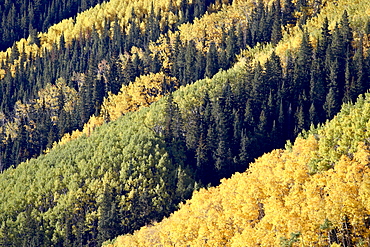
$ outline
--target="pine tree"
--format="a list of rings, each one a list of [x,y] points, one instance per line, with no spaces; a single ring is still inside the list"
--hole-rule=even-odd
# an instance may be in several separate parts
[[[111,60],[110,67],[109,65],[110,68],[108,72],[107,79],[108,77],[105,87],[105,95],[109,94],[108,93],[108,92],[112,92],[113,94],[117,94],[121,88],[121,87],[123,83],[122,73],[120,73],[120,69],[116,59],[114,56]]]
[[[227,63],[226,67],[229,68],[235,61],[237,53],[238,55],[239,49],[237,46],[238,42],[237,41],[237,37],[235,33],[236,33],[235,27],[233,24],[228,33],[226,41],[226,53]]]
[[[224,87],[223,87],[221,95],[215,103],[213,110],[213,114],[215,117],[215,128],[217,135],[217,146],[215,152],[215,169],[217,173],[219,179],[225,177],[230,172],[232,164],[232,151],[231,153],[233,134],[233,127],[232,110],[233,98],[234,96],[230,85],[227,81]]]
[[[311,67],[312,55],[312,47],[309,41],[309,35],[306,31],[303,34],[302,40],[299,51],[298,52],[294,74],[294,91],[295,95],[300,95],[300,92],[304,91],[309,92],[310,72],[309,68]]]
[[[0,230],[0,246],[12,246],[12,239],[10,234],[10,229],[6,221],[3,221]],[[14,244],[14,241],[13,242]]]
[[[289,131],[285,125],[286,123],[285,115],[285,111],[283,103],[283,101],[281,98],[279,106],[279,111],[277,121],[277,129],[279,136],[280,141],[288,139],[287,138],[287,131]]]
[[[196,69],[196,73],[195,80],[203,79],[205,74],[206,68],[206,59],[205,55],[202,50],[198,50],[196,56],[196,63],[195,65]]]
[[[344,43],[344,47],[345,51],[347,51],[351,49],[351,43],[353,40],[353,32],[351,26],[350,28],[349,17],[347,11],[345,10],[342,16],[342,18],[340,22],[340,33],[342,37]]]
[[[196,58],[197,50],[195,46],[195,42],[193,41],[189,41],[186,48],[185,55],[185,68],[184,81],[185,85],[195,81],[196,79],[196,67],[194,66],[196,63]]]
[[[286,0],[284,1],[283,12],[283,23],[282,23],[285,27],[285,24],[294,24],[296,20],[295,21],[294,13],[295,9],[293,4],[291,0]]]
[[[101,245],[105,241],[114,238],[120,231],[120,224],[118,216],[118,211],[116,207],[116,202],[115,202],[111,191],[109,190],[107,184],[104,189],[103,197],[100,206],[100,217],[98,223],[98,233],[97,237],[98,245]]]
[[[183,132],[184,128],[183,125],[184,125],[182,117],[178,106],[176,102],[174,102],[172,93],[167,98],[166,105],[164,127],[164,139],[167,145],[167,150],[169,154],[170,159],[176,164],[181,165],[185,160],[184,153],[186,149],[186,143]]]
[[[364,93],[367,85],[366,84],[365,78],[367,77],[366,73],[367,71],[365,68],[365,62],[363,52],[363,41],[362,36],[361,36],[358,47],[353,58],[353,68],[351,65],[349,59],[347,59],[346,66],[346,84],[349,83],[351,85],[350,90],[351,100],[355,101],[357,99],[358,95]],[[355,75],[356,76],[351,76],[350,74],[353,70]],[[353,79],[353,83],[351,83],[352,81]]]
[[[266,115],[265,110],[262,110],[259,117],[259,121],[257,127],[258,133],[263,136],[263,134],[264,136],[267,130],[268,121]]]
[[[205,14],[206,8],[206,1],[198,0],[195,1],[194,13],[194,17],[199,17],[203,16],[204,12]]]
[[[253,113],[252,107],[251,103],[252,104],[250,99],[248,99],[246,103],[244,115],[244,128],[248,131],[252,131],[255,126],[254,114]]]
[[[321,106],[324,104],[326,97],[326,74],[322,65],[321,61],[322,61],[318,56],[317,52],[316,52],[313,60],[312,61],[311,71],[310,86],[310,100],[312,104],[313,107]],[[322,111],[318,111],[320,112],[317,112],[317,117],[321,120],[323,121],[326,117],[321,114]]]
[[[64,235],[63,246],[71,246],[74,240],[72,230],[72,226],[70,216],[66,216],[65,228],[64,232],[65,231]]]
[[[320,120],[319,119],[314,103],[312,103],[309,110],[309,119],[311,124],[318,124]]]
[[[252,143],[249,137],[248,136],[247,132],[244,128],[241,133],[240,150],[239,149],[238,165],[237,170],[240,171],[244,171],[248,166],[249,161],[250,163],[251,157],[251,156],[253,153],[252,149],[253,149],[252,145],[250,144]]]
[[[281,83],[283,79],[283,75],[281,63],[279,55],[278,57],[275,52],[273,52],[270,57],[267,61],[265,65],[264,81],[268,90],[273,94],[273,96],[277,95],[278,90],[282,87]]]
[[[271,34],[271,43],[275,45],[282,39],[282,32],[281,23],[281,19],[277,17],[275,17],[273,21],[272,29]]]
[[[213,78],[212,77],[213,75],[217,73],[219,65],[218,64],[218,56],[217,49],[213,41],[210,45],[209,51],[207,52],[206,61],[205,77]]]
[[[17,43],[14,43],[11,49],[11,53],[9,59],[9,63],[13,64],[15,60],[17,60],[19,58],[20,54],[20,52],[16,44]]]
[[[153,58],[151,62],[151,67],[150,71],[155,74],[160,72],[162,65],[160,60],[159,55],[160,54],[156,53]]]
[[[325,103],[323,107],[326,113],[326,117],[329,119],[330,119],[338,112],[340,105],[338,101],[338,94],[334,88],[332,87],[331,87],[327,96],[326,99]]]
[[[295,114],[296,122],[295,127],[294,134],[297,135],[303,130],[306,128],[306,123],[305,116],[304,112],[303,107],[304,106],[300,105],[297,110]]]
[[[327,16],[324,20],[323,25],[321,29],[321,40],[320,38],[318,42],[317,53],[317,58],[323,60],[324,60],[326,55],[327,49],[328,49],[331,42],[331,36],[329,28],[329,22]]]
[[[253,111],[256,109],[260,109],[262,105],[265,100],[265,98],[268,93],[269,92],[263,79],[263,72],[260,63],[257,63],[256,67],[255,67],[253,72],[252,87],[252,93],[251,91],[252,99]]]

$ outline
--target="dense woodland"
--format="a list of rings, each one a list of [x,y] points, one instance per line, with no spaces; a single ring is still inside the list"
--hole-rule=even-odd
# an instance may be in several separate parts
[[[106,23],[103,30],[93,29],[85,38],[75,39],[67,46],[63,36],[53,45],[51,50],[46,50],[41,54],[34,56],[25,53],[25,49],[20,51],[14,43],[9,57],[2,66],[5,70],[5,74],[1,84],[2,89],[0,94],[2,123],[0,137],[2,141],[1,170],[16,165],[29,158],[38,156],[66,133],[76,129],[81,129],[93,114],[98,115],[104,97],[108,96],[108,91],[117,95],[122,85],[127,85],[141,75],[160,72],[162,65],[157,56],[152,57],[148,48],[149,42],[157,40],[160,34],[166,32],[169,28],[167,23],[161,28],[159,24],[160,14],[156,14],[153,7],[148,16],[137,17],[134,12],[129,22],[132,26],[127,34],[118,24],[118,20]],[[198,2],[197,6],[189,5],[185,2],[180,7],[182,12],[187,13],[186,19],[180,19],[177,25],[187,22],[204,13],[205,3]],[[167,73],[178,77],[183,85],[204,77],[204,71],[195,76],[191,71],[185,76],[178,76],[183,66]],[[180,44],[175,50],[181,52],[178,64],[185,64],[184,58],[186,49],[185,45]],[[132,47],[143,50],[144,54],[141,58],[136,54],[130,55]],[[190,55],[194,57],[196,50],[189,44]],[[12,65],[16,59],[20,59],[14,73]],[[144,31],[139,28],[142,22],[148,26]],[[164,93],[175,90],[169,86]],[[206,55],[201,54],[203,61]],[[231,65],[227,64],[225,68]]]
[[[73,17],[79,12],[81,12],[104,1],[99,0],[61,1],[56,0],[50,1],[43,0],[31,1],[28,0],[24,1],[19,1],[12,0],[8,1],[3,1],[0,5],[1,20],[0,41],[0,50],[4,50],[12,46],[14,42],[19,40],[22,38],[26,38],[30,35],[36,37],[38,32],[47,30],[50,26],[68,18]]]
[[[191,197],[193,190],[219,184],[221,179],[246,170],[254,159],[273,149],[284,147],[287,140],[292,141],[304,130],[334,117],[343,103],[352,102],[369,88],[370,74],[370,57],[367,51],[370,28],[369,21],[357,21],[363,10],[360,3],[353,4],[353,9],[346,10],[344,1],[338,3],[313,1],[273,1],[270,5],[260,1],[253,5],[246,1],[184,1],[152,2],[143,7],[124,5],[129,16],[123,16],[116,5],[117,11],[97,18],[102,21],[73,36],[65,30],[57,38],[52,37],[61,26],[50,27],[48,33],[39,34],[23,32],[20,37],[29,35],[28,39],[12,45],[8,52],[2,54],[2,78],[0,82],[0,170],[1,203],[0,208],[0,243],[4,245],[61,246],[96,246],[121,234],[130,233],[143,226],[162,219],[176,210],[180,202]],[[309,168],[312,173],[333,167],[338,160],[331,160]],[[91,14],[119,3],[113,0],[84,12]],[[281,51],[281,46],[299,38],[296,48]],[[327,12],[331,8],[338,8],[336,20],[329,20]],[[74,9],[78,11],[94,5],[83,1]],[[202,25],[211,21],[217,23],[202,32]],[[45,9],[45,17],[51,7],[40,2],[39,9]],[[75,26],[82,22],[82,13],[75,21]],[[35,29],[45,31],[46,25]],[[316,26],[309,24],[321,19]]]
[[[231,179],[223,179],[221,185],[207,189],[202,189],[194,193],[192,199],[188,201],[169,217],[160,222],[148,225],[131,235],[120,236],[111,244],[106,243],[107,246],[247,246],[368,246],[370,242],[369,237],[369,172],[369,135],[368,131],[370,116],[370,94],[360,97],[355,106],[346,104],[338,115],[324,126],[305,133],[295,140],[294,145],[287,145],[285,150],[275,150],[259,158],[252,164],[247,172],[234,174]]]

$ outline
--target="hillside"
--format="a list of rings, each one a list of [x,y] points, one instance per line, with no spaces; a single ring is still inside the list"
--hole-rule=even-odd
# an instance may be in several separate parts
[[[143,86],[152,88],[150,74],[160,73],[157,78],[165,73],[167,79],[179,76],[173,71],[165,70],[159,56],[151,52],[149,48],[150,44],[156,41],[160,35],[177,30],[182,23],[191,22],[194,18],[202,16],[207,9],[212,12],[217,12],[221,7],[212,1],[190,2],[157,1],[155,5],[152,1],[110,1],[95,6],[79,14],[74,18],[66,19],[50,27],[47,32],[21,39],[5,52],[1,52],[1,73],[0,114],[1,118],[0,135],[0,157],[1,163],[0,170],[6,169],[30,158],[34,158],[52,145],[66,134],[70,134],[74,130],[81,130],[93,115],[99,115],[103,101],[110,94],[116,95],[122,87],[129,86],[131,91],[140,94]],[[176,83],[170,84],[158,95],[158,87],[149,92],[152,98],[159,97],[175,89]],[[175,78],[183,84],[187,84],[197,79],[204,78],[204,72],[195,78]],[[177,47],[182,51],[179,55],[183,58],[186,46],[180,42]],[[141,85],[128,86],[140,78]],[[72,94],[67,97],[65,91]]]
[[[222,178],[229,178],[236,172],[244,172],[257,157],[274,149],[284,147],[286,140],[293,140],[304,130],[334,117],[343,103],[352,102],[369,88],[370,58],[368,53],[369,21],[364,17],[370,7],[368,2],[327,1],[320,4],[316,1],[258,1],[257,5],[249,1],[202,1],[162,1],[155,4],[151,1],[116,1],[112,0],[85,11],[73,19],[65,20],[39,35],[41,44],[36,47],[23,39],[1,56],[6,60],[2,65],[5,74],[1,81],[0,169],[0,244],[14,246],[26,245],[41,246],[96,246],[119,235],[131,233],[143,226],[158,222],[179,208],[179,203],[190,198],[195,189],[219,185]],[[302,179],[332,168],[343,154],[355,160],[358,143],[363,141],[361,135],[356,139],[337,137],[343,135],[339,129],[315,137],[320,139],[297,140],[298,149],[318,150],[298,179]],[[269,157],[276,162],[270,166],[272,171],[280,161],[280,154],[286,153],[286,159],[297,154],[287,151],[274,151]],[[340,122],[349,125],[348,131],[357,132],[348,119]],[[289,242],[289,232],[279,234]],[[261,186],[261,193],[268,194],[269,188]],[[336,225],[339,221],[334,218],[328,220]],[[288,225],[292,233],[299,231]]]
[[[65,19],[71,18],[80,12],[82,12],[91,7],[104,1],[98,0],[86,0],[70,1],[72,0],[62,1],[57,0],[49,1],[42,0],[34,1],[15,1],[12,0],[8,1],[3,1],[0,3],[1,23],[2,28],[0,32],[0,52],[12,46],[14,42],[29,36],[35,38],[38,32],[45,31],[51,26]]]
[[[368,219],[370,211],[369,198],[370,194],[369,181],[369,135],[367,130],[370,119],[370,93],[360,97],[355,105],[346,104],[335,118],[321,127],[310,131],[297,139],[294,144],[283,150],[275,150],[257,159],[245,173],[236,173],[229,179],[224,179],[219,186],[194,192],[192,199],[183,204],[177,212],[161,222],[146,226],[131,235],[121,236],[108,246],[277,246],[369,246],[369,224]]]

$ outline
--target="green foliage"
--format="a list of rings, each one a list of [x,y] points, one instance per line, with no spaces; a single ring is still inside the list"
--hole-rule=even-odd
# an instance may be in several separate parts
[[[301,234],[302,233],[299,232],[295,233],[291,233],[290,237],[289,239],[282,237],[280,241],[280,246],[283,247],[290,247],[295,246],[292,244],[299,242],[299,239],[298,239]]]
[[[1,174],[1,195],[2,203],[0,207],[1,218],[10,219],[13,227],[9,230],[11,236],[24,232],[29,224],[23,224],[19,212],[25,212],[27,205],[31,205],[33,209],[30,213],[30,217],[43,217],[44,221],[42,229],[30,228],[45,236],[47,240],[56,244],[60,242],[65,235],[66,223],[72,224],[70,239],[86,243],[87,239],[102,242],[120,233],[131,231],[154,220],[158,220],[173,211],[179,201],[192,191],[193,182],[186,170],[181,170],[181,176],[188,178],[179,180],[176,174],[177,164],[170,158],[164,140],[156,135],[150,126],[144,124],[156,108],[149,111],[143,111],[139,114],[133,115],[128,115],[120,120],[101,127],[88,138],[81,138],[59,147],[48,154],[22,164],[15,170],[11,169]],[[87,237],[98,230],[100,235]],[[8,225],[4,225],[2,229],[6,230]]]
[[[131,11],[127,26],[121,24],[117,16],[103,19],[106,24],[92,25],[86,33],[77,39],[58,34],[58,42],[50,43],[51,48],[33,58],[14,45],[1,82],[1,171],[39,154],[65,133],[81,128],[89,120],[104,119],[108,123],[65,145],[58,145],[47,154],[20,164],[16,169],[9,169],[0,174],[0,217],[2,221],[0,239],[5,245],[10,238],[14,246],[30,242],[35,245],[97,245],[118,234],[127,233],[167,216],[199,186],[218,184],[221,178],[229,177],[236,171],[244,171],[255,158],[274,148],[280,147],[312,124],[318,123],[335,116],[343,100],[352,99],[366,90],[365,78],[369,69],[369,58],[358,46],[366,45],[363,39],[355,46],[351,16],[344,12],[336,27],[329,31],[328,22],[322,28],[322,39],[316,47],[307,28],[304,32],[296,52],[284,59],[277,55],[273,45],[257,45],[271,41],[275,45],[282,45],[281,24],[290,24],[286,28],[290,30],[298,18],[300,27],[309,21],[311,4],[301,0],[295,5],[290,1],[285,1],[283,10],[278,2],[268,7],[260,0],[243,30],[244,22],[234,23],[237,17],[222,20],[233,24],[221,25],[222,31],[210,26],[217,34],[209,36],[208,30],[196,31],[201,25],[179,24],[194,20],[195,13],[204,14],[207,3],[182,1],[179,6],[172,6],[169,12],[154,11],[155,6]],[[324,129],[315,130],[315,135],[320,142],[316,154],[306,162],[311,174],[332,168],[342,155],[350,157],[357,151],[356,144],[361,141],[368,142],[367,129],[367,105],[361,97],[355,108],[346,108]],[[258,47],[249,53],[265,58],[266,63],[253,64],[251,57],[244,57],[231,69],[217,73],[220,68],[226,70],[236,62],[236,54],[246,45]],[[111,121],[113,111],[99,112],[104,98],[107,105],[115,105],[115,117],[126,114],[116,121]],[[232,13],[238,16],[237,3],[219,12],[220,16]],[[175,90],[176,79],[184,86],[163,100],[154,103],[159,97]],[[118,102],[130,109],[148,106],[135,113],[128,113],[117,107]],[[291,247],[299,235],[292,235],[290,239],[283,238],[281,243]],[[181,14],[174,17],[176,24],[165,21],[177,11]],[[109,92],[117,93],[123,84],[122,90],[116,98],[107,98]],[[173,36],[168,30],[177,28],[181,30]],[[158,83],[159,87],[148,85],[147,81]],[[294,146],[287,142],[287,149],[292,151]],[[210,10],[220,10],[216,3]],[[169,76],[177,77],[167,83]],[[347,112],[352,118],[343,117]],[[187,28],[195,28],[187,34]],[[153,82],[142,78],[154,78]],[[206,21],[213,16],[207,14]]]

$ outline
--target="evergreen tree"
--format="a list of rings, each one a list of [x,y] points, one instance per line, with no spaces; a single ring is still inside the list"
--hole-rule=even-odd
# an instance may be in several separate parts
[[[318,58],[318,55],[316,51],[313,61],[312,59],[310,86],[310,95],[311,107],[321,106],[324,104],[326,97],[326,73],[323,68],[322,63],[320,63],[321,59]],[[320,114],[321,110],[317,113],[317,117],[321,120],[325,120],[325,116],[322,115],[324,114]]]
[[[171,94],[167,97],[166,106],[166,111],[165,109],[166,116],[164,124],[164,139],[167,145],[167,149],[169,154],[170,159],[176,164],[181,165],[185,160],[184,154],[186,149],[186,142],[184,136],[183,129],[183,120],[180,113],[177,103],[173,99],[173,95]]]
[[[340,105],[338,101],[338,94],[334,88],[332,86],[329,90],[329,92],[327,95],[326,100],[323,106],[324,109],[326,113],[326,117],[329,119],[330,119],[338,112]]]
[[[159,55],[160,54],[156,53],[153,58],[151,62],[151,65],[150,72],[154,73],[158,73],[161,69],[161,62],[159,56]]]
[[[217,146],[214,154],[215,156],[215,169],[219,180],[220,179],[229,175],[230,170],[232,163],[232,151],[231,153],[233,134],[233,121],[232,110],[233,98],[234,96],[228,81],[223,88],[220,98],[216,101],[213,110],[213,114],[215,118],[217,138]]]
[[[265,65],[264,81],[266,84],[267,89],[272,93],[274,97],[276,96],[278,91],[281,87],[282,85],[283,73],[280,58],[281,57],[277,56],[275,52],[273,52],[270,57],[267,61]]]
[[[272,29],[271,34],[271,43],[275,45],[282,39],[282,32],[281,23],[281,19],[277,17],[275,17],[273,21]]]
[[[351,100],[355,101],[360,94],[364,93],[366,88],[367,88],[367,84],[365,78],[367,78],[367,76],[365,66],[365,62],[363,52],[363,40],[361,36],[360,41],[358,47],[353,58],[353,68],[351,65],[349,59],[347,59],[346,66],[345,76],[346,80],[346,84],[350,83],[350,96]],[[354,75],[356,76],[351,76],[350,74],[353,70]]]
[[[195,81],[197,73],[196,72],[196,67],[194,66],[196,63],[196,58],[197,50],[195,46],[195,42],[193,41],[189,41],[186,48],[185,55],[185,66],[184,83],[185,85]]]
[[[103,78],[98,79],[94,80],[93,89],[92,99],[94,106],[94,113],[97,117],[99,115],[100,111],[100,106],[102,105],[104,97],[106,96],[105,91],[105,83]]]
[[[304,112],[303,107],[301,104],[297,109],[296,113],[295,114],[296,122],[295,127],[294,134],[297,135],[303,130],[306,128],[306,123],[305,116]]]
[[[198,0],[195,1],[194,13],[194,17],[199,17],[203,16],[204,12],[205,14],[206,8],[206,1]]]
[[[309,68],[311,67],[312,55],[312,47],[309,41],[309,36],[307,32],[303,33],[302,41],[300,46],[295,64],[294,75],[294,93],[296,96],[300,95],[302,91],[304,91],[309,92],[310,72]]]
[[[107,78],[108,78],[106,83],[105,86],[105,95],[109,94],[108,93],[108,92],[112,92],[113,94],[117,94],[121,88],[121,87],[123,83],[122,73],[121,72],[116,58],[114,57],[113,57],[110,64],[110,68],[108,72]]]
[[[253,113],[252,107],[251,103],[252,104],[250,99],[248,99],[246,103],[245,111],[244,116],[244,129],[246,129],[248,131],[252,131],[255,126],[254,114]]]
[[[347,51],[351,49],[351,43],[353,40],[353,32],[351,26],[350,28],[349,17],[347,11],[345,10],[342,16],[342,18],[340,22],[340,34],[342,37],[344,44],[344,50]]]
[[[10,235],[10,229],[6,221],[3,221],[0,230],[0,246],[12,246],[12,239]]]
[[[11,49],[11,53],[9,59],[9,63],[13,64],[15,60],[17,60],[19,58],[20,54],[20,52],[17,45],[15,44],[17,43],[14,43]]]
[[[265,110],[262,110],[259,117],[259,122],[257,126],[258,133],[261,135],[264,135],[266,133],[267,129],[267,122],[268,124],[267,118],[265,112]]]
[[[205,55],[202,50],[198,50],[196,56],[196,62],[195,66],[196,68],[196,72],[195,81],[201,79],[203,79],[205,74],[206,68],[206,59]]]
[[[113,238],[119,234],[120,230],[120,222],[118,216],[118,211],[116,207],[116,203],[114,200],[112,193],[108,188],[107,184],[104,189],[103,197],[100,206],[100,212],[101,216],[98,223],[98,230],[97,241],[99,246],[105,241]]]
[[[217,49],[214,43],[213,41],[210,45],[210,47],[206,57],[206,64],[205,75],[203,76],[211,78],[213,75],[217,73],[219,65],[218,64],[218,56]]]
[[[236,33],[235,27],[233,24],[228,33],[226,41],[226,53],[227,63],[226,67],[228,68],[231,67],[232,64],[234,64],[236,57],[239,51],[239,49],[237,46],[238,42],[237,41],[237,37],[235,33]]]
[[[338,88],[344,88],[345,84],[345,66],[347,54],[349,58],[349,52],[350,52],[346,46],[348,46],[347,45],[344,39],[338,26],[336,26],[333,33],[331,46],[329,51],[330,53],[328,57],[327,55],[327,59],[326,63],[330,74],[331,72],[331,75],[333,71],[334,73],[333,68],[336,67],[336,72],[337,82]],[[342,93],[341,95],[340,93],[339,97],[343,97]]]
[[[285,117],[285,113],[284,108],[283,101],[281,98],[279,105],[279,111],[277,121],[277,126],[278,138],[280,141],[288,139],[287,138],[287,131],[288,131],[285,125],[286,123]]]
[[[323,60],[324,62],[325,58],[327,50],[328,49],[331,42],[331,36],[329,28],[329,23],[328,18],[325,18],[321,30],[321,39],[319,39],[317,49],[317,58]]]
[[[241,133],[240,150],[239,149],[238,165],[237,170],[242,171],[247,168],[249,161],[250,163],[251,158],[251,154],[253,154],[252,148],[253,150],[253,148],[251,144],[252,143],[249,137],[248,136],[247,132],[244,128]]]
[[[314,104],[315,103],[312,103],[309,110],[309,119],[311,124],[318,124],[320,120],[316,110],[316,108]]]
[[[295,19],[294,14],[295,8],[291,0],[286,0],[284,1],[283,12],[283,19],[282,23],[283,25],[288,24],[293,24],[295,23]]]
[[[252,94],[252,101],[253,109],[254,113],[260,109],[262,105],[265,100],[265,98],[269,91],[263,79],[263,73],[261,65],[258,62],[253,72],[252,87],[251,96]]]
[[[63,243],[64,246],[71,246],[74,240],[72,230],[72,226],[70,216],[66,216],[65,229],[65,231]]]

